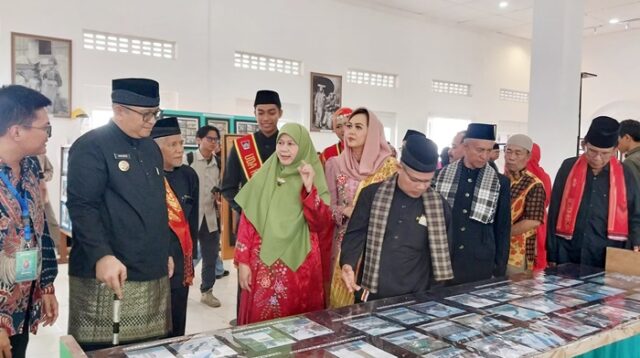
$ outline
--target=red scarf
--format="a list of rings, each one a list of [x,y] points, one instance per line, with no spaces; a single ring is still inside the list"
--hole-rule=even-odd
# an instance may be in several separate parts
[[[547,266],[546,240],[547,232],[547,208],[550,202],[552,190],[552,183],[550,177],[540,165],[539,163],[541,159],[541,151],[538,144],[534,143],[529,161],[528,161],[526,169],[542,181],[546,193],[545,202],[545,210],[544,221],[538,227],[536,232],[537,250],[536,260],[534,269],[545,269]]]
[[[186,287],[192,284],[194,275],[192,253],[193,245],[189,225],[187,221],[178,199],[166,179],[164,179],[166,194],[166,201],[168,210],[169,226],[178,238],[183,253],[184,261],[184,274],[183,283]]]
[[[577,216],[584,190],[588,168],[586,157],[583,154],[574,165],[570,172],[566,182],[559,211],[559,215],[556,230],[558,235],[570,240],[573,235]],[[626,241],[628,237],[628,216],[625,179],[622,165],[616,158],[612,157],[609,163],[610,169],[609,203],[607,233],[609,239],[619,241]]]

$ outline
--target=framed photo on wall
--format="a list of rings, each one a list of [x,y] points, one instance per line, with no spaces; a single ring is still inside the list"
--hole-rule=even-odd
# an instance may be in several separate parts
[[[31,88],[41,93],[53,103],[46,110],[56,117],[70,117],[72,105],[72,40],[70,40],[11,32],[11,65],[12,83]]]
[[[199,118],[195,117],[177,117],[185,147],[197,147],[196,138],[196,134],[199,127]]]
[[[220,132],[220,138],[224,138],[225,134],[229,134],[229,121],[228,119],[220,118],[206,118],[206,124],[209,125],[216,127]]]
[[[331,115],[342,106],[342,76],[311,72],[310,89],[310,131],[332,131]]]
[[[259,130],[259,128],[257,122],[253,121],[237,120],[235,120],[234,125],[235,123],[235,127],[234,130],[235,134],[247,134],[255,132]]]

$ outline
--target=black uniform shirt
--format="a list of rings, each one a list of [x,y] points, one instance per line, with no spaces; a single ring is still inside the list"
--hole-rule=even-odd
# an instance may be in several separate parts
[[[167,276],[167,264],[169,249],[169,233],[161,151],[151,138],[135,139],[127,136],[113,121],[106,125],[91,131],[78,138],[72,146],[69,153],[67,196],[67,205],[72,223],[73,249],[70,254],[69,275],[86,278],[95,278],[95,263],[105,255],[115,255],[127,268],[128,281],[148,281]]]
[[[452,283],[457,284],[482,280],[504,275],[506,271],[510,244],[511,217],[510,200],[510,182],[504,175],[498,174],[500,185],[500,190],[494,222],[487,224],[471,219],[471,210],[474,194],[478,180],[480,169],[471,169],[461,164],[461,171],[452,212],[453,219],[452,226],[453,238],[452,259],[455,278]],[[485,170],[492,170],[488,164]]]
[[[225,167],[221,187],[221,192],[224,198],[230,203],[232,208],[240,213],[241,209],[234,199],[242,185],[246,184],[247,180],[244,173],[238,156],[234,147],[231,148]],[[275,152],[276,143],[278,132],[267,138],[262,132],[259,131],[254,133],[258,151],[263,163]]]

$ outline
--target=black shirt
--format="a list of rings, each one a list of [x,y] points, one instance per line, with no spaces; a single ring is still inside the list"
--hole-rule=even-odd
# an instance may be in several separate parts
[[[433,283],[430,249],[427,227],[418,223],[418,218],[424,214],[423,198],[409,198],[400,188],[396,186],[393,197],[383,241],[380,262],[378,291],[374,298],[384,298],[426,291]],[[375,195],[381,183],[366,186],[361,192],[348,225],[341,249],[340,267],[347,264],[355,268],[360,257],[364,255],[366,245],[370,214]],[[451,215],[448,203],[442,199],[447,227],[450,227]],[[358,282],[362,281],[360,276]]]
[[[616,247],[621,248],[640,245],[640,195],[638,185],[632,172],[624,166],[624,173],[627,195],[629,230],[629,238],[628,242],[609,240],[607,233],[609,202],[610,167],[608,163],[596,176],[588,167],[584,190],[577,217],[573,236],[570,241],[556,235],[556,225],[563,193],[568,176],[578,158],[566,158],[558,172],[554,183],[549,210],[547,244],[549,262],[562,263],[580,263],[592,266],[605,267],[606,247]]]
[[[198,177],[194,169],[186,165],[183,165],[170,172],[164,172],[169,184],[179,201],[185,217],[189,224],[191,239],[193,247],[192,254],[193,259],[197,256],[198,213],[199,203],[199,184]],[[184,271],[184,254],[177,235],[171,229],[170,250],[170,254],[173,258],[174,262],[174,274],[171,278],[171,288],[178,288],[183,287]]]
[[[480,169],[471,169],[461,164],[461,171],[452,212],[453,217],[452,228],[453,235],[452,260],[454,275],[453,284],[458,284],[483,280],[505,275],[509,255],[511,222],[510,193],[510,182],[505,176],[498,173],[500,188],[496,212],[493,223],[484,224],[471,218],[471,207],[476,186],[481,184],[477,182]],[[493,170],[487,164],[486,170]]]
[[[241,165],[240,160],[237,154],[234,146],[232,146],[226,163],[221,186],[221,191],[222,195],[230,204],[232,208],[240,213],[241,209],[234,199],[240,189],[247,181]],[[267,137],[261,132],[259,131],[254,134],[260,157],[263,163],[275,152],[278,130],[271,137]]]
[[[95,264],[102,256],[113,255],[127,267],[128,281],[148,281],[167,276],[167,264],[169,249],[169,233],[167,212],[161,151],[151,138],[135,139],[127,136],[115,123],[111,123],[91,131],[78,138],[70,149],[68,166],[67,205],[72,223],[73,249],[70,254],[69,275],[86,278],[95,278]]]

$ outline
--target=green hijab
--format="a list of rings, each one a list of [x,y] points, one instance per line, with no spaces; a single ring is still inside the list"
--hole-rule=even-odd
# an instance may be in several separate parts
[[[241,206],[246,217],[253,225],[262,238],[260,258],[268,267],[278,259],[295,272],[304,261],[311,249],[310,234],[309,228],[304,216],[302,202],[300,195],[303,188],[303,183],[297,169],[304,161],[312,166],[315,172],[314,183],[320,198],[329,206],[330,197],[323,169],[309,134],[304,126],[293,123],[286,123],[279,132],[278,140],[285,134],[290,136],[298,144],[298,152],[293,162],[287,166],[282,165],[275,153],[271,156],[240,191],[234,200]]]

